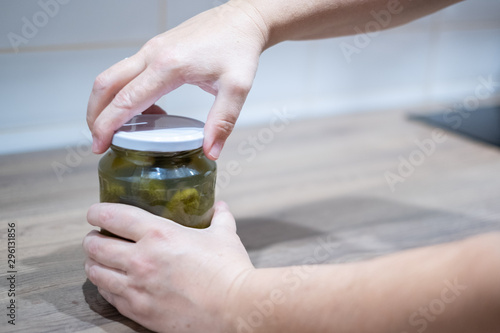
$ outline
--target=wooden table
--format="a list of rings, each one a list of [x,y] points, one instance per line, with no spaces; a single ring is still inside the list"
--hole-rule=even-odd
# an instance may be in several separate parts
[[[259,127],[238,129],[231,137],[218,164],[220,173],[218,197],[228,202],[237,219],[239,234],[256,267],[315,263],[334,263],[365,259],[404,249],[460,239],[471,235],[500,229],[500,152],[498,148],[475,142],[447,133],[444,142],[437,142],[433,151],[429,148],[428,157],[414,141],[430,143],[435,128],[409,121],[405,112],[390,112],[342,115],[328,118],[276,120]],[[148,330],[123,317],[98,294],[95,287],[87,280],[83,268],[82,238],[91,230],[85,218],[87,208],[98,199],[97,158],[80,146],[77,158],[67,160],[69,149],[0,157],[0,196],[2,292],[0,298],[2,311],[0,332],[143,332]],[[7,234],[8,223],[15,223],[15,284],[16,326],[7,324],[6,307],[12,297],[8,297]],[[414,161],[417,166],[391,188],[386,179],[387,171],[397,175],[400,158]],[[67,165],[59,180],[53,167]]]

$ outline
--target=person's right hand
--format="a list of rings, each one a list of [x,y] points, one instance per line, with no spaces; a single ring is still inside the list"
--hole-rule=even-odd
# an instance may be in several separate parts
[[[132,117],[150,108],[159,98],[186,83],[195,85],[216,96],[208,116],[205,127],[204,153],[211,159],[217,159],[226,140],[233,128],[253,81],[260,56],[265,47],[267,39],[265,25],[257,11],[251,5],[241,1],[235,3],[230,2],[202,13],[188,20],[177,27],[155,37],[146,43],[138,53],[119,62],[99,75],[95,81],[88,105],[87,120],[93,136],[93,153],[102,153],[109,147],[114,132]]]

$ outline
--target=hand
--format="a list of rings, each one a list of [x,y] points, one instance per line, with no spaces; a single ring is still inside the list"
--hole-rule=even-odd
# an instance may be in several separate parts
[[[235,222],[225,203],[220,202],[216,204],[212,225],[206,229],[198,229],[188,228],[149,213],[136,207],[119,204],[96,204],[88,210],[88,222],[134,242],[104,236],[94,230],[85,237],[83,246],[86,253],[85,270],[88,277],[97,287],[102,296],[125,316],[152,330],[163,332],[223,332],[234,324],[234,317],[238,302],[236,295],[241,283],[255,270],[236,232]]]
[[[164,95],[184,84],[193,84],[216,96],[206,122],[205,130],[204,153],[213,160],[217,159],[224,144],[234,126],[244,102],[253,82],[259,58],[266,44],[265,26],[256,10],[245,1],[230,2],[202,13],[192,18],[173,29],[159,35],[147,42],[138,53],[121,61],[102,73],[96,78],[88,104],[87,121],[93,136],[93,152],[102,154],[110,145],[113,133],[128,120],[147,109]]]

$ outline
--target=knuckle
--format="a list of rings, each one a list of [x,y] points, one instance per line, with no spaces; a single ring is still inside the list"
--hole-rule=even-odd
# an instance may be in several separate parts
[[[82,241],[82,246],[85,251],[86,251],[88,245],[87,245],[89,240],[90,234],[91,233],[87,234],[88,235],[84,237]]]
[[[104,120],[98,120],[94,122],[92,129],[93,136],[102,140],[108,136],[109,126],[106,125],[103,121]]]
[[[151,68],[155,71],[163,71],[168,68],[169,70],[177,67],[177,65],[179,61],[172,52],[160,52],[150,64]]]
[[[152,38],[145,43],[141,49],[141,52],[148,54],[154,53],[159,47],[160,49],[160,43],[161,39],[160,39],[159,35]]]
[[[146,256],[137,255],[133,255],[130,259],[130,264],[129,268],[131,272],[134,272],[134,275],[143,283],[150,277],[155,270],[155,266],[151,262]]]
[[[102,126],[99,121],[97,121],[93,124],[92,129],[92,134],[94,139],[92,140],[96,140],[100,139],[105,138],[105,130],[103,130]]]
[[[116,108],[124,110],[129,110],[133,109],[134,103],[134,98],[132,94],[133,93],[126,89],[122,89],[116,95],[113,100],[112,103]]]
[[[231,95],[240,96],[246,96],[250,90],[253,83],[249,80],[245,79],[238,75],[239,76],[233,76],[228,78],[226,83],[228,88],[228,90]]]
[[[99,285],[98,274],[97,275],[97,270],[95,266],[92,265],[88,267],[87,272],[87,276],[91,282],[95,285]]]
[[[161,73],[168,71],[169,72],[173,72],[177,75],[182,75],[181,70],[182,66],[185,62],[185,57],[180,54],[174,44],[166,48],[161,45],[161,41],[157,38],[153,38],[144,46],[143,51],[149,59],[148,65],[154,72]]]
[[[122,295],[126,287],[118,278],[111,274],[107,276],[106,286],[107,285],[108,285],[110,290],[109,291],[114,294],[117,295]]]
[[[86,119],[86,121],[90,129],[91,127],[91,130],[94,124],[95,118],[96,117],[92,114],[91,116],[90,112],[87,112]]]
[[[98,221],[103,225],[107,225],[111,222],[113,218],[113,214],[110,207],[104,207],[106,208],[101,208],[98,213]]]
[[[95,213],[98,208],[97,204],[93,204],[87,211],[87,213],[86,218],[88,222],[92,222],[93,221],[93,217]]]
[[[118,281],[115,281],[117,282],[113,284],[115,287],[114,293],[118,295],[122,295],[123,294],[127,291],[128,287],[127,285],[122,283]]]
[[[107,72],[103,72],[97,76],[94,82],[92,90],[95,93],[101,93],[101,92],[109,90],[111,85],[110,83],[111,81]]]
[[[130,305],[130,311],[131,311],[133,315],[140,317],[149,316],[153,310],[152,306],[150,302],[141,297],[140,297],[131,302]]]
[[[101,249],[101,247],[99,243],[94,239],[88,239],[86,242],[86,247],[88,255],[92,258],[94,258],[100,253]]]
[[[227,137],[230,135],[234,128],[235,124],[235,120],[231,119],[218,119],[215,123],[215,128],[217,132],[223,134],[222,136]]]
[[[148,231],[147,236],[152,240],[161,241],[165,241],[167,238],[167,236],[163,230],[155,229]]]
[[[86,258],[84,264],[84,269],[87,275],[88,275],[89,269],[91,265],[89,258]]]
[[[179,80],[183,82],[189,81],[189,77],[193,75],[192,71],[187,64],[183,63],[183,57],[179,56],[175,51],[169,50],[168,52],[166,51],[161,52],[151,61],[149,65],[152,72],[156,74],[156,79],[160,82],[162,82],[165,75],[175,77]],[[196,77],[201,74],[196,73]]]

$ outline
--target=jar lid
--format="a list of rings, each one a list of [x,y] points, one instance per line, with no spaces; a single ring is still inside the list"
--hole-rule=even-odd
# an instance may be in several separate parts
[[[176,152],[197,149],[203,145],[204,131],[204,123],[194,119],[180,116],[152,114],[136,115],[115,132],[112,141],[112,145],[127,149],[140,151],[163,152]]]

